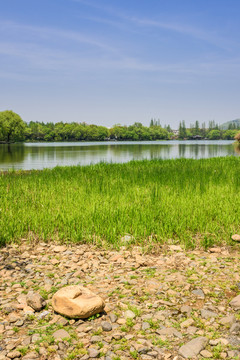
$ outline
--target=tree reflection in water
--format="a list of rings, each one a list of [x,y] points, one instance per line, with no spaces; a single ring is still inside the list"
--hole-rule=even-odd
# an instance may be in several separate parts
[[[132,160],[155,159],[191,158],[196,159],[240,154],[240,146],[233,146],[232,141],[223,141],[168,141],[146,142],[127,142],[83,143],[79,142],[71,143],[37,143],[15,144],[8,145],[0,144],[0,170],[6,170],[11,168],[28,170],[35,169],[51,168],[57,166],[86,165],[104,162],[122,163]]]

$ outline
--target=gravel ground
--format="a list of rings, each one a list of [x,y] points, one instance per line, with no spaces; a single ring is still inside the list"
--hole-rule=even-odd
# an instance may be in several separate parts
[[[240,293],[240,255],[236,248],[213,248],[206,251],[198,250],[186,251],[177,245],[163,246],[156,247],[150,251],[140,247],[123,245],[120,250],[103,249],[88,245],[59,245],[51,243],[42,243],[30,244],[23,240],[21,245],[10,245],[0,250],[0,360],[7,359],[78,359],[101,358],[106,360],[133,359],[171,359],[178,360],[186,358],[197,359],[240,359],[240,305],[233,307],[228,303]],[[75,284],[86,286],[105,300],[105,312],[85,320],[69,320],[53,312],[50,299],[56,291],[64,286]],[[45,306],[39,312],[26,304],[27,295],[32,292],[39,294],[45,299]]]

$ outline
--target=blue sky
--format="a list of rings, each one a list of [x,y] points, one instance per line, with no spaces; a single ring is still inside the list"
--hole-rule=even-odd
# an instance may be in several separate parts
[[[8,109],[15,111],[26,121],[62,121],[67,122],[76,121],[111,126],[117,123],[128,125],[138,121],[148,126],[151,118],[160,119],[162,124],[169,124],[174,128],[178,127],[179,121],[184,120],[189,124],[198,120],[202,123],[214,120],[220,123],[240,117],[240,24],[239,20],[240,0],[66,0],[0,0],[0,80],[1,86],[0,111]]]

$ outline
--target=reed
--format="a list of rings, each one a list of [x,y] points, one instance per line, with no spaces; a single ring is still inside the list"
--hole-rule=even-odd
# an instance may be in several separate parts
[[[230,241],[231,235],[240,231],[240,157],[226,157],[196,160],[186,159],[169,160],[135,161],[123,164],[100,164],[82,167],[59,167],[32,172],[14,171],[0,174],[0,244],[3,245],[11,241],[18,241],[23,238],[36,237],[43,240],[59,240],[65,242],[107,242],[117,246],[122,236],[129,233],[137,243],[152,241],[163,242],[180,242],[187,247],[194,247],[200,243],[206,247],[215,244],[222,244]]]

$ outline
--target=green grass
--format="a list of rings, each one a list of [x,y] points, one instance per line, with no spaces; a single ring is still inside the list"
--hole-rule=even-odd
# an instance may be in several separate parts
[[[240,232],[240,158],[230,157],[197,160],[185,159],[169,160],[135,161],[124,164],[101,164],[82,167],[60,167],[31,172],[15,171],[0,174],[0,244],[4,246],[8,242],[32,237],[44,240],[59,240],[67,242],[79,242],[104,241],[117,245],[121,237],[127,234],[131,234],[137,243],[145,242],[149,237],[159,242],[165,242],[170,239],[184,243],[186,247],[191,247],[200,242],[206,247],[218,243],[229,242],[231,234]]]

